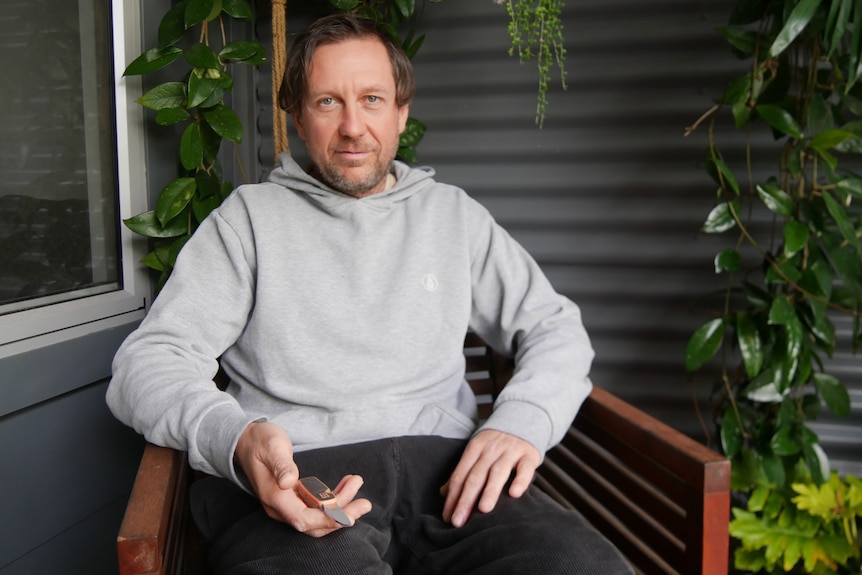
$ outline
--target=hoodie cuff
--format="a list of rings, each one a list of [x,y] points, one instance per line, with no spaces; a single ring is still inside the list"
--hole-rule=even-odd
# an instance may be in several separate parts
[[[552,423],[546,411],[532,403],[513,400],[508,400],[495,406],[490,418],[476,431],[492,429],[513,435],[527,441],[536,448],[543,460],[546,452],[551,447],[552,429]]]
[[[253,422],[263,421],[259,418],[253,418],[244,413],[237,405],[225,404],[217,407],[208,412],[201,421],[196,436],[195,446],[206,467],[210,467],[215,474],[228,479],[247,490],[248,483],[242,480],[235,467],[233,459],[237,443],[244,430]]]

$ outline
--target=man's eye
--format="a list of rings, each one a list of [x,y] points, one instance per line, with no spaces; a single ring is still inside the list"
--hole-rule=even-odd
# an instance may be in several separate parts
[[[329,106],[333,104],[334,103],[334,99],[330,97],[328,97],[320,100],[320,104],[324,106]]]
[[[370,103],[376,103],[379,101],[379,97],[378,97],[374,95],[370,95],[366,97],[366,100]]]

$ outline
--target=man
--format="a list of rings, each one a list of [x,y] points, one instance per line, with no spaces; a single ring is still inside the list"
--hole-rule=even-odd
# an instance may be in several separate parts
[[[290,113],[314,166],[308,174],[285,154],[267,183],[240,187],[199,229],[184,249],[171,278],[143,322],[118,351],[107,401],[117,416],[156,443],[188,451],[192,466],[216,477],[195,483],[193,515],[210,547],[210,560],[217,573],[630,573],[617,552],[604,539],[529,485],[544,452],[561,438],[591,387],[587,375],[593,353],[575,305],[555,292],[528,254],[461,190],[433,181],[433,172],[393,162],[414,93],[413,69],[397,43],[371,21],[342,14],[320,20],[298,37],[289,57],[279,103]],[[475,399],[464,379],[463,337],[470,328],[503,352],[516,352],[516,374],[497,400],[492,417],[476,429]],[[349,528],[302,501],[296,489],[298,480],[310,474],[332,484]],[[232,382],[224,393],[212,385],[219,361]]]

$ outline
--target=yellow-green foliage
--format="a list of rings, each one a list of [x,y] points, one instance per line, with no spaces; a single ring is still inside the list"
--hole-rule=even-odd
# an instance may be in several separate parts
[[[860,557],[857,523],[862,515],[862,481],[851,475],[843,479],[833,472],[828,481],[818,486],[813,483],[792,483],[792,490],[797,495],[791,498],[779,490],[764,485],[752,491],[747,510],[735,507],[729,528],[730,534],[742,543],[735,553],[735,564],[738,569],[754,572],[765,570],[770,573],[799,572],[800,567],[804,569],[804,573],[825,574],[858,572]]]

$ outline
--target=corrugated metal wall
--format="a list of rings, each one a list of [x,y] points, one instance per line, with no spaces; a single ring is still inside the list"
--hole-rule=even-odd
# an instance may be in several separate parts
[[[724,24],[735,2],[728,0],[669,0],[648,3],[636,0],[572,0],[564,11],[567,46],[568,91],[553,85],[544,129],[534,126],[536,68],[508,57],[505,10],[490,0],[450,0],[425,5],[421,26],[429,34],[415,61],[418,91],[411,113],[429,127],[419,148],[420,162],[436,167],[438,179],[460,185],[490,209],[497,219],[536,257],[558,290],[580,304],[597,352],[593,380],[694,437],[704,437],[694,399],[709,419],[709,381],[690,381],[684,371],[684,349],[690,334],[708,318],[698,307],[698,299],[723,285],[712,271],[712,256],[730,240],[705,236],[697,232],[713,203],[714,185],[704,171],[707,138],[705,127],[686,138],[683,129],[695,122],[743,65],[732,58],[714,29]],[[833,372],[851,387],[855,414],[840,421],[825,415],[816,428],[835,463],[848,471],[862,472],[862,361],[846,352],[835,358]],[[259,178],[272,164],[269,69],[262,68],[259,80]],[[300,29],[307,20],[288,3],[289,30]],[[262,38],[269,39],[269,20],[262,16],[258,28]],[[726,138],[740,149],[742,138],[727,130]],[[294,155],[303,156],[297,137],[291,139]]]

